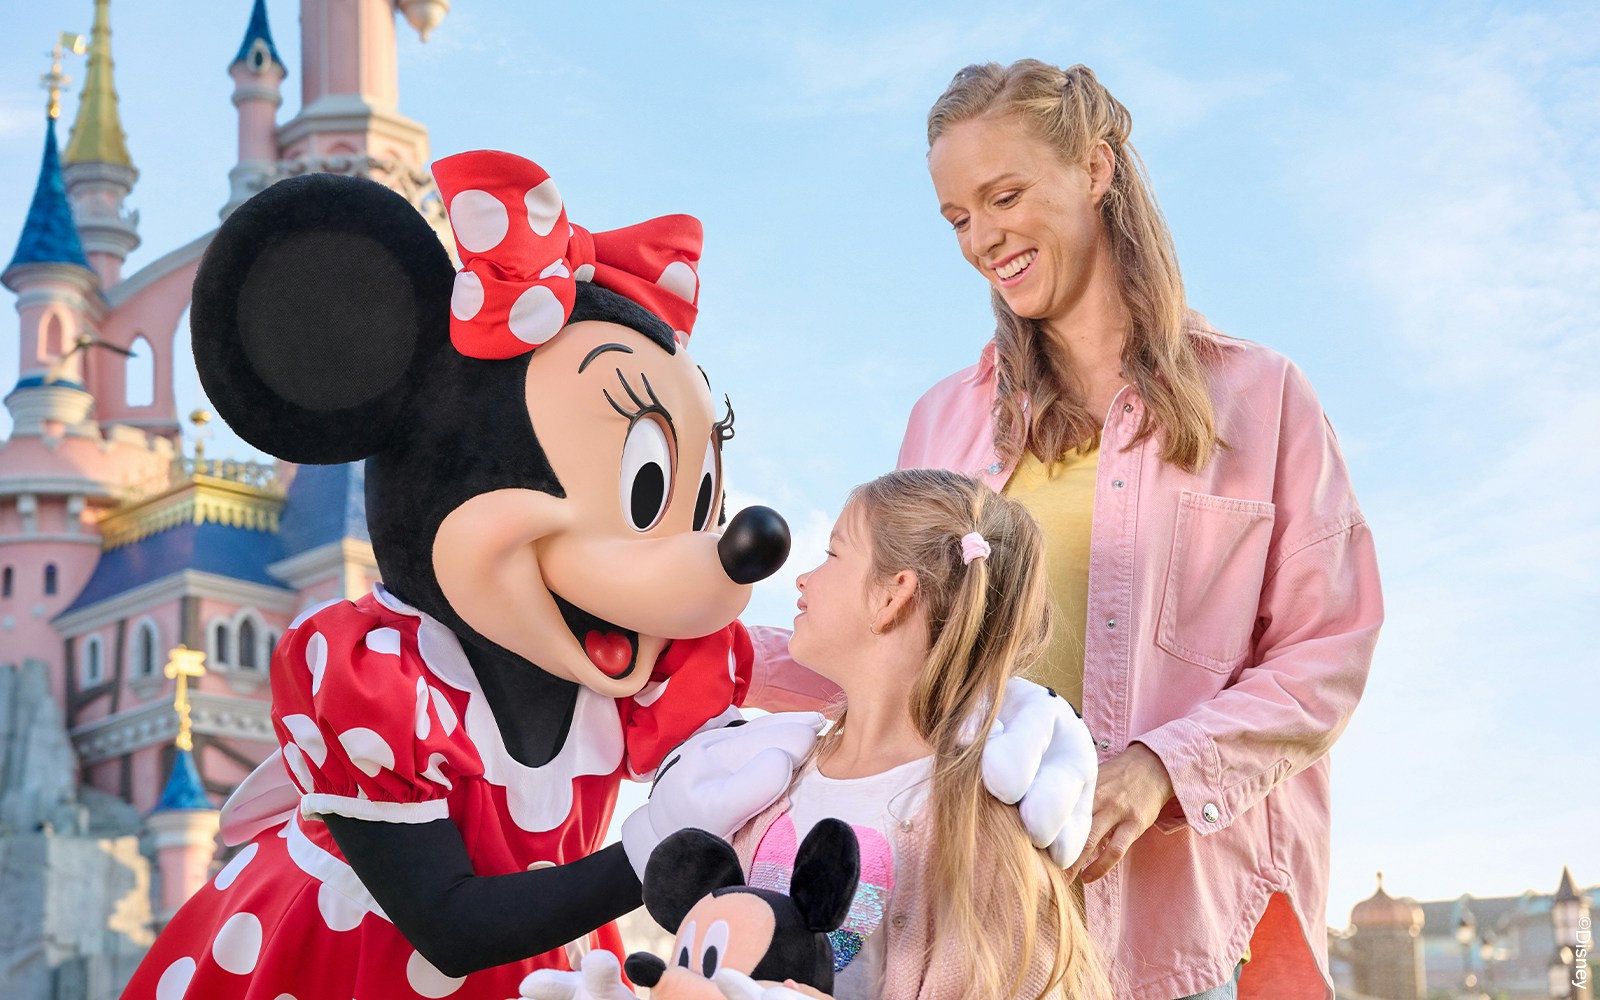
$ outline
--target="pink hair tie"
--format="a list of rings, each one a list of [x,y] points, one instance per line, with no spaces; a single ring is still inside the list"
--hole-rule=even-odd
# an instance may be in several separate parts
[[[961,537],[962,560],[964,565],[969,565],[976,559],[988,557],[991,553],[991,547],[985,538],[977,531],[972,531]]]

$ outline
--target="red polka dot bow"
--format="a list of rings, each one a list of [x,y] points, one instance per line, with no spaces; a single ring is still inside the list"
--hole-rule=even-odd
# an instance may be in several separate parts
[[[463,269],[456,276],[451,302],[451,341],[461,354],[487,360],[509,358],[527,352],[551,339],[566,323],[574,305],[577,281],[592,281],[649,309],[673,329],[680,344],[686,342],[697,313],[698,265],[703,231],[699,220],[687,215],[665,216],[620,229],[594,233],[569,223],[561,195],[546,170],[525,158],[501,151],[472,151],[444,158],[433,165],[434,177],[444,199]]]

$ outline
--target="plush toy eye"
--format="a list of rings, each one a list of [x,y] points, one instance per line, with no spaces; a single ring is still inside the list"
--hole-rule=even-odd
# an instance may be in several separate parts
[[[686,969],[690,967],[690,945],[695,941],[696,924],[691,921],[686,923],[680,928],[678,937],[681,944],[678,952],[676,964]]]
[[[662,424],[650,415],[636,419],[630,428],[622,453],[620,489],[622,506],[634,528],[639,531],[649,530],[659,522],[667,505],[672,478],[672,462],[670,445]]]
[[[701,961],[701,970],[704,977],[711,980],[718,968],[719,959],[726,954],[730,935],[729,924],[724,920],[717,920],[708,929],[704,940]]]
[[[698,531],[703,530],[708,524],[715,509],[715,502],[719,491],[718,474],[719,457],[716,445],[708,442],[707,451],[698,485],[693,520],[693,530]]]

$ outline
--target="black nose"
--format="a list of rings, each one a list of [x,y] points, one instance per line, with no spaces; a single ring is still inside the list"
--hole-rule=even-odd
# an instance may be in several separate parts
[[[787,524],[777,512],[765,506],[753,506],[740,511],[728,524],[718,544],[719,559],[729,578],[738,584],[751,584],[770,576],[782,566],[790,550],[791,538]]]

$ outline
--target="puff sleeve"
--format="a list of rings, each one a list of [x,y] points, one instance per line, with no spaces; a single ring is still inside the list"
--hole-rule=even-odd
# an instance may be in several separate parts
[[[380,822],[423,823],[448,817],[447,797],[459,776],[482,774],[482,765],[459,723],[459,709],[447,688],[426,669],[418,651],[415,620],[385,614],[381,611],[342,601],[315,613],[280,643],[272,664],[273,722],[291,778],[301,793],[301,814],[307,817],[330,814]]]

